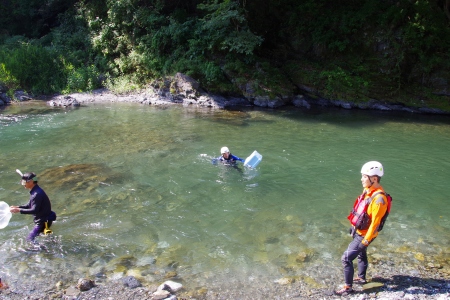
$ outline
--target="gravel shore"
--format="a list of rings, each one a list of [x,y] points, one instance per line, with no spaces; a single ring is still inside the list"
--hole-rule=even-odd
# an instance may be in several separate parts
[[[158,289],[158,284],[134,287],[123,279],[109,280],[101,279],[95,282],[95,286],[86,291],[80,291],[75,282],[65,284],[59,281],[55,284],[48,284],[58,278],[58,274],[53,274],[46,278],[35,278],[31,283],[30,280],[10,282],[7,288],[0,289],[0,299],[87,299],[106,299],[111,300],[136,299],[210,299],[214,300],[231,299],[337,299],[342,298],[358,300],[365,299],[384,299],[388,300],[401,299],[437,299],[441,300],[450,299],[450,284],[448,270],[442,268],[426,267],[418,265],[408,267],[396,265],[392,262],[378,262],[371,272],[372,276],[366,285],[355,286],[355,292],[349,295],[340,297],[334,294],[334,290],[340,285],[337,281],[335,286],[326,287],[322,286],[316,287],[306,278],[287,278],[273,282],[254,282],[250,284],[240,283],[232,280],[213,287],[195,288],[184,287],[166,298],[155,297],[153,293]],[[341,274],[337,274],[334,279],[340,278]],[[170,279],[174,281],[181,281],[183,280]]]

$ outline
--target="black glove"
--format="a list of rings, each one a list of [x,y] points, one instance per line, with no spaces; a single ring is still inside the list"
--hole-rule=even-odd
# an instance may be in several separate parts
[[[349,233],[352,237],[353,238],[355,236],[356,232],[356,228],[353,226],[349,228]]]

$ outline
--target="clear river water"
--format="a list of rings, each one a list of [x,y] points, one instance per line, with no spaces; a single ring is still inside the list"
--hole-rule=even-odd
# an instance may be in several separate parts
[[[6,228],[0,230],[0,278],[27,281],[53,275],[66,282],[75,282],[81,277],[107,281],[132,274],[144,283],[159,283],[168,278],[194,288],[231,284],[263,283],[285,277],[301,277],[317,287],[342,281],[340,256],[349,242],[347,216],[355,198],[361,193],[360,168],[366,161],[379,160],[386,168],[381,184],[393,197],[393,207],[385,228],[369,249],[369,256],[400,261],[411,265],[437,263],[448,267],[450,252],[450,202],[446,193],[450,180],[450,117],[374,111],[321,109],[283,109],[271,110],[243,108],[231,111],[177,106],[164,108],[123,103],[93,104],[76,109],[65,110],[36,103],[11,105],[0,111],[0,200],[12,205],[26,204],[30,195],[21,185],[15,169],[37,173],[39,184],[48,194],[58,218],[52,227],[53,235],[37,237],[40,249],[30,248],[25,239],[33,225],[31,216],[15,214]],[[256,169],[244,168],[241,163],[234,167],[211,163],[212,158],[217,157],[222,146],[228,146],[232,154],[244,158],[256,150],[264,157]]]

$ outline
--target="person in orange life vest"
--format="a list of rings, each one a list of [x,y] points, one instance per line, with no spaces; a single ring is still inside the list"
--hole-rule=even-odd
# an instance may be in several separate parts
[[[383,189],[379,182],[384,173],[384,169],[381,163],[374,161],[370,161],[363,165],[361,172],[361,181],[363,188],[363,195],[364,199],[373,198],[367,209],[367,214],[370,219],[368,229],[357,229],[353,225],[351,232],[353,239],[343,254],[341,260],[343,265],[345,284],[343,288],[335,292],[337,295],[344,295],[353,292],[352,283],[362,284],[366,283],[366,272],[368,267],[367,248],[372,241],[378,236],[378,227],[388,208],[388,202]],[[354,273],[353,260],[358,258],[358,276],[353,279]]]

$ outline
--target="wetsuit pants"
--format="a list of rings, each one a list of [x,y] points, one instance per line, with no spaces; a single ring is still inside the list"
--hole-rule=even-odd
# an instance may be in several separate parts
[[[362,244],[363,237],[355,233],[353,240],[343,254],[341,259],[344,269],[344,277],[346,285],[352,286],[354,273],[353,260],[358,257],[358,277],[366,280],[366,273],[368,266],[367,247]]]
[[[40,223],[36,223],[34,228],[33,229],[29,234],[27,240],[32,242],[38,235],[44,231],[45,227],[45,222],[38,222]],[[52,225],[52,221],[47,221],[48,229]]]

